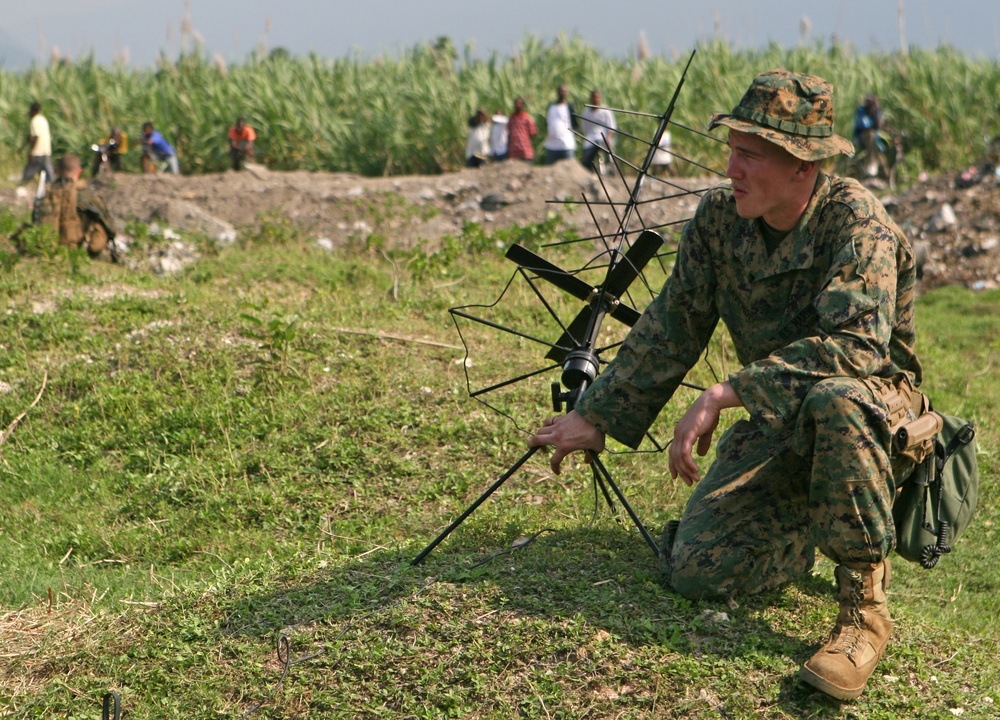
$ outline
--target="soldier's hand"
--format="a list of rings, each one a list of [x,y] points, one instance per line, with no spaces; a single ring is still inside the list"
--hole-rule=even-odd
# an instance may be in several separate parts
[[[592,451],[599,454],[605,448],[605,434],[573,410],[565,415],[546,419],[542,426],[528,442],[529,447],[551,446],[556,449],[550,459],[550,466],[554,473],[559,474],[561,470],[561,462],[570,453],[579,450]]]
[[[673,479],[680,477],[685,484],[692,485],[700,480],[700,471],[692,453],[696,449],[699,456],[705,456],[710,448],[713,435],[717,427],[722,408],[742,406],[729,382],[713,385],[695,400],[675,427],[674,437],[669,449],[669,469]]]

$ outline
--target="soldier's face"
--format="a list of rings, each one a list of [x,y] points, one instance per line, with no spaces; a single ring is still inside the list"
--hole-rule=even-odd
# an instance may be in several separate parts
[[[798,188],[792,180],[802,165],[801,161],[777,146],[755,135],[745,133],[730,129],[729,136],[730,157],[726,175],[731,181],[738,214],[745,219],[762,218],[775,229],[784,230],[793,228],[803,209],[798,201]]]

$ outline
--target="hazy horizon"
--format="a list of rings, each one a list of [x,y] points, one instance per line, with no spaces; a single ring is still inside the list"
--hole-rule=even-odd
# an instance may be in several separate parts
[[[507,0],[502,7],[476,6],[457,0],[416,1],[372,0],[361,5],[337,0],[301,0],[281,4],[268,0],[243,0],[236,14],[224,0],[36,0],[6,8],[0,20],[0,60],[7,69],[47,64],[53,56],[75,58],[92,55],[98,63],[122,62],[136,66],[150,66],[162,54],[172,57],[197,47],[228,62],[243,62],[252,51],[281,47],[298,56],[312,52],[331,58],[359,54],[370,57],[393,53],[447,35],[462,52],[468,45],[474,58],[509,54],[529,35],[549,42],[561,33],[578,36],[604,53],[623,57],[643,43],[654,55],[682,56],[700,40],[719,38],[740,49],[762,47],[773,41],[788,48],[799,44],[841,42],[863,51],[894,51],[903,46],[933,48],[946,44],[973,56],[1000,57],[1000,3],[995,0],[960,0],[947,4],[930,0],[828,0],[822,3],[793,0],[709,0],[699,3],[640,0],[627,6],[627,12],[597,0],[539,3],[529,0]]]

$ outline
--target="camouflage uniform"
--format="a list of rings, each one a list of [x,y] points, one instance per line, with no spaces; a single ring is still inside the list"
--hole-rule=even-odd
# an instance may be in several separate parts
[[[691,598],[766,591],[810,569],[815,546],[836,562],[879,562],[890,553],[895,541],[891,515],[892,479],[888,414],[878,392],[905,373],[918,385],[922,371],[913,350],[914,264],[909,244],[878,201],[856,181],[820,174],[809,206],[791,233],[769,255],[758,221],[739,218],[728,182],[705,195],[692,221],[685,227],[672,275],[632,331],[617,357],[590,387],[575,409],[586,419],[621,442],[634,448],[706,346],[720,318],[727,325],[741,368],[728,378],[750,415],[721,435],[714,464],[694,489],[671,547],[664,547],[664,568],[674,589]]]
[[[109,244],[115,237],[113,218],[101,198],[88,187],[85,181],[60,176],[50,187],[39,209],[37,223],[54,226],[58,231],[60,244],[70,247],[84,247],[92,257],[100,255],[109,248]]]

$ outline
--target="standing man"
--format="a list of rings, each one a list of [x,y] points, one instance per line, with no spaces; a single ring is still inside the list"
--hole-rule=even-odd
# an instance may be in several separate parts
[[[175,150],[159,131],[155,130],[152,122],[146,122],[143,126],[141,140],[143,151],[141,161],[144,172],[156,172],[156,163],[166,161],[172,174],[179,175],[179,165]]]
[[[491,118],[490,151],[490,157],[495,163],[508,159],[508,118],[499,108]]]
[[[25,146],[28,151],[28,158],[22,174],[22,182],[27,183],[31,181],[42,171],[46,173],[45,182],[52,182],[55,175],[51,159],[52,149],[51,136],[48,121],[41,113],[41,107],[39,101],[33,101],[29,108],[29,129],[26,139]]]
[[[860,169],[866,177],[872,178],[877,176],[880,168],[884,168],[887,145],[880,137],[879,132],[883,125],[884,116],[880,108],[877,96],[871,92],[864,96],[863,102],[855,111],[853,134],[853,140],[855,145],[859,150],[864,160],[864,166]]]
[[[468,122],[467,144],[465,152],[466,166],[472,168],[478,168],[487,164],[490,153],[490,136],[491,130],[489,118],[484,108],[478,108]]]
[[[878,130],[883,126],[883,115],[879,105],[877,96],[871,92],[864,96],[862,104],[858,106],[855,112],[853,134],[853,141],[857,147],[865,147],[869,142],[873,142]],[[869,141],[866,136],[873,139]]]
[[[613,153],[614,137],[617,127],[614,115],[608,108],[601,107],[602,99],[601,92],[595,89],[590,96],[590,103],[584,110],[581,117],[584,136],[583,151],[581,162],[591,172],[598,172],[595,162],[600,152]]]
[[[514,111],[508,120],[508,158],[529,161],[533,161],[535,154],[532,139],[537,133],[537,128],[534,120],[525,108],[526,103],[523,97],[516,97],[514,105]]]
[[[228,131],[229,147],[233,169],[239,171],[245,161],[253,162],[254,157],[254,142],[256,138],[256,134],[253,128],[247,125],[243,117],[238,117],[234,126],[230,127]]]
[[[651,159],[650,174],[668,177],[674,175],[673,164],[673,156],[671,136],[669,129],[664,129],[660,139]]]
[[[546,114],[547,136],[543,146],[546,154],[545,159],[546,165],[550,165],[560,160],[571,159],[575,156],[576,142],[573,131],[576,126],[576,119],[572,105],[568,101],[568,89],[566,85],[560,85],[557,90],[557,100],[549,105]]]
[[[58,231],[60,244],[72,248],[84,248],[92,258],[111,260],[110,244],[115,236],[113,219],[101,198],[94,193],[81,178],[82,168],[80,160],[75,154],[68,153],[59,159],[57,177],[41,205],[36,223],[50,225]]]
[[[684,230],[670,279],[633,328],[620,351],[568,414],[548,419],[529,442],[533,446],[553,445],[552,469],[572,450],[602,451],[606,432],[633,448],[707,345],[720,318],[728,328],[741,367],[697,397],[677,424],[668,454],[671,476],[696,486],[679,521],[669,521],[661,539],[660,562],[666,584],[687,598],[730,597],[769,591],[812,570],[816,547],[836,563],[840,613],[825,643],[800,669],[803,681],[840,700],[861,695],[889,640],[892,624],[885,595],[895,534],[891,512],[893,491],[913,465],[891,454],[891,436],[907,404],[886,403],[892,397],[915,395],[923,372],[914,350],[914,262],[909,243],[878,200],[855,180],[822,173],[820,162],[839,153],[853,154],[852,143],[835,134],[832,86],[821,78],[778,70],[758,75],[732,113],[712,115],[708,128],[728,127],[728,180],[707,193]],[[706,455],[724,409],[741,407],[746,415],[720,436],[714,460],[703,478],[692,454]]]

